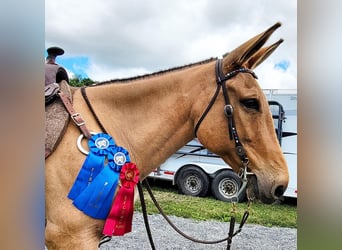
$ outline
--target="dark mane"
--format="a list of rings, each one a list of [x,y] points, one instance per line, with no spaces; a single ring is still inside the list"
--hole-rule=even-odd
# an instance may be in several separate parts
[[[145,74],[127,78],[122,78],[109,80],[97,83],[93,84],[95,85],[98,85],[114,83],[120,83],[129,82],[135,80],[148,78],[166,73],[183,69],[199,65],[208,63],[218,59],[217,58],[212,58],[214,57],[201,61],[180,66],[168,69],[159,71],[157,72]]]

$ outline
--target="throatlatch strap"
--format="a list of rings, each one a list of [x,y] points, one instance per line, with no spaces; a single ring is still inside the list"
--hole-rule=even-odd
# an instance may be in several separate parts
[[[199,128],[200,125],[208,113],[215,102],[216,99],[219,93],[220,89],[220,84],[219,86],[218,84],[215,92],[209,104],[204,112],[198,121],[195,127],[194,132],[196,138],[197,136],[197,132]]]

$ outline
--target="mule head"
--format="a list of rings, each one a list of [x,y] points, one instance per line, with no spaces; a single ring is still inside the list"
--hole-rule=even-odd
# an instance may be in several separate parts
[[[258,83],[251,73],[238,73],[224,83],[229,97],[229,101],[233,109],[233,118],[238,137],[244,149],[249,160],[248,170],[253,173],[257,184],[253,186],[255,196],[259,198],[266,203],[270,203],[278,199],[282,196],[288,185],[289,178],[287,165],[275,133],[274,123],[267,100],[263,92]],[[218,96],[210,111],[198,130],[197,136],[203,145],[213,152],[219,155],[238,173],[242,165],[241,159],[236,152],[236,141],[229,138],[228,120],[224,113],[223,109],[226,103],[221,92]],[[252,70],[265,60],[279,45],[283,41],[282,39],[275,43],[266,47],[262,47],[271,35],[281,24],[277,23],[264,32],[247,41],[237,48],[224,56],[222,62],[222,73],[226,74],[242,67]]]

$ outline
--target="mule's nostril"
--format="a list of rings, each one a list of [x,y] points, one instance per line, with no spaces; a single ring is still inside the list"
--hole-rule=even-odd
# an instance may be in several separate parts
[[[283,194],[285,190],[283,186],[281,186],[283,185],[279,186],[276,188],[274,193],[275,197],[281,197]]]

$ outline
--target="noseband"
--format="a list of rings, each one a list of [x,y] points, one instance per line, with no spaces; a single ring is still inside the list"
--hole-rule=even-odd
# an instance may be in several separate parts
[[[256,74],[252,70],[242,67],[238,69],[232,71],[226,74],[223,74],[222,69],[222,59],[218,59],[215,66],[216,80],[217,86],[216,91],[209,104],[197,123],[194,130],[195,135],[197,138],[197,132],[202,122],[212,107],[216,100],[220,90],[222,88],[225,104],[224,109],[224,113],[227,118],[228,122],[228,128],[230,141],[234,139],[235,144],[236,152],[240,159],[244,167],[241,174],[246,175],[247,167],[249,160],[244,149],[242,144],[239,138],[236,128],[233,115],[234,111],[232,106],[230,103],[227,88],[225,82],[240,73],[248,73],[252,75],[256,80],[257,78]]]

